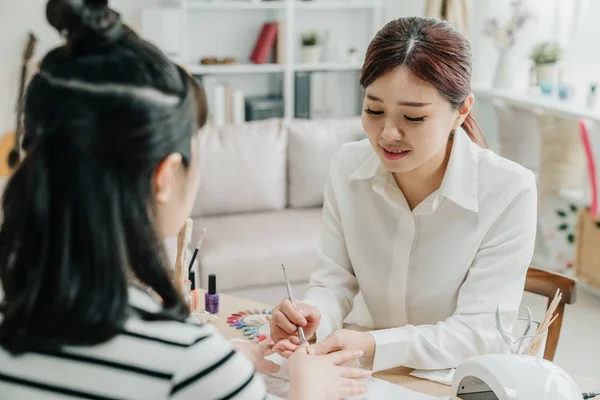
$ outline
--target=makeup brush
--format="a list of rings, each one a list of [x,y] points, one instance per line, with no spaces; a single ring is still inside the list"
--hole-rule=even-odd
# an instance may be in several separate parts
[[[194,263],[200,248],[201,248],[206,232],[206,228],[202,228],[198,241],[195,248],[190,262],[188,268],[188,275],[190,280],[192,284],[192,288],[190,289],[194,290],[195,288],[195,272],[192,271],[193,265]]]
[[[188,245],[191,240],[191,236],[193,225],[193,219],[188,218],[183,226],[179,232],[178,236],[177,249],[177,256],[175,264],[175,283],[177,288],[181,289],[185,280],[189,278],[188,274],[188,270],[184,267],[185,259],[185,255],[186,249]]]

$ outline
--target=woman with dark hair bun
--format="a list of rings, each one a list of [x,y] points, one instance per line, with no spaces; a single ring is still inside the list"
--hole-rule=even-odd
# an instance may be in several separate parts
[[[319,342],[308,350],[322,355],[338,349],[362,349],[367,357],[373,357],[373,370],[381,370],[399,366],[428,369],[452,368],[470,356],[504,350],[494,323],[497,308],[506,327],[516,319],[535,242],[537,193],[534,175],[523,167],[500,157],[487,149],[484,137],[471,114],[474,98],[471,88],[471,53],[469,41],[449,23],[433,18],[411,17],[391,21],[378,32],[368,47],[360,79],[364,92],[362,121],[369,140],[344,145],[332,162],[325,194],[320,262],[313,274],[302,304],[295,310],[288,301],[283,301],[274,311],[270,329],[277,351],[285,355],[294,350],[298,342],[293,325],[303,326],[306,336]],[[358,332],[341,329],[358,293],[368,316],[363,322],[372,331]]]
[[[0,280],[5,297],[0,301],[0,399],[264,399],[266,386],[258,372],[275,372],[279,367],[264,358],[271,350],[254,343],[232,345],[212,327],[195,324],[187,319],[189,313],[167,271],[162,240],[177,233],[191,211],[199,181],[196,134],[206,122],[207,106],[204,91],[192,77],[121,23],[118,13],[108,8],[107,0],[49,0],[46,11],[48,21],[66,38],[66,44],[47,53],[26,92],[24,145],[27,155],[8,183],[2,201],[4,220],[0,229]],[[338,365],[360,357],[361,351],[342,351],[324,356],[309,356],[304,346],[292,356],[288,367],[291,378],[290,399],[334,399],[364,393],[366,384],[356,379],[368,376],[368,372]],[[141,288],[150,287],[162,300],[162,305]]]

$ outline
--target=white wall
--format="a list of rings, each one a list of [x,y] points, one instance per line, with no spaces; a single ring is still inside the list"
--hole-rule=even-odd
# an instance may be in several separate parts
[[[61,39],[57,32],[47,24],[45,16],[45,5],[48,0],[0,0],[0,53],[2,62],[0,64],[0,134],[14,129],[15,121],[14,109],[18,90],[22,52],[30,29],[37,36],[38,40],[34,63],[49,50],[61,43]],[[121,13],[125,21],[135,29],[140,29],[140,12],[143,7],[148,7],[160,4],[162,0],[111,0],[110,5]],[[383,15],[384,22],[403,16],[421,14],[426,0],[384,0],[385,8]],[[315,18],[314,24],[322,21],[324,25],[334,17],[329,14]],[[231,26],[237,26],[236,20],[228,20]],[[245,16],[241,15],[240,19],[244,22]],[[212,42],[218,44],[218,40]],[[338,37],[344,39],[343,35]]]
[[[384,13],[384,22],[397,18],[403,17],[414,16],[418,16],[423,15],[425,7],[426,0],[384,0],[384,4],[385,8]]]
[[[0,134],[14,130],[15,122],[15,104],[18,92],[18,86],[21,69],[21,59],[24,47],[26,43],[29,31],[33,32],[38,39],[32,71],[37,62],[47,51],[61,43],[61,38],[55,30],[47,23],[45,15],[45,6],[48,0],[0,0],[0,60],[0,112]],[[161,0],[112,0],[111,5],[121,13],[126,22],[136,29],[140,26],[139,10],[144,6],[159,4]]]

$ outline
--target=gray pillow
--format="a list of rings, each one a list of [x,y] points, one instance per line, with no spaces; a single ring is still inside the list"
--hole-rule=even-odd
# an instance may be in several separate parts
[[[324,188],[328,177],[329,167],[332,158],[344,143],[360,140],[366,138],[362,125],[360,117],[349,117],[349,118],[318,120],[309,120],[297,119],[286,121],[289,138],[288,150],[289,154],[288,163],[288,180],[289,184],[288,203],[291,208],[305,208],[322,206],[324,199]]]
[[[198,137],[198,154],[200,162],[200,187],[192,215],[196,217],[212,215],[265,211],[276,211],[286,207],[286,180],[287,136],[280,119],[269,119],[236,125],[210,126],[203,128]]]

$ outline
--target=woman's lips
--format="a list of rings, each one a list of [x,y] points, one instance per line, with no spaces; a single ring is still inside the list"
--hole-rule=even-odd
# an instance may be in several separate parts
[[[393,161],[401,159],[408,155],[410,152],[410,150],[390,147],[386,147],[380,146],[382,148],[384,157],[389,160]]]

